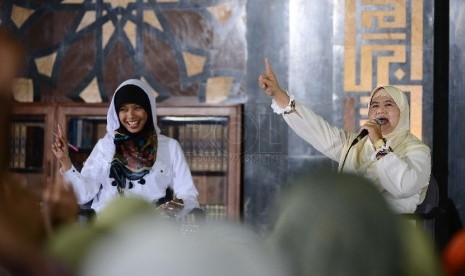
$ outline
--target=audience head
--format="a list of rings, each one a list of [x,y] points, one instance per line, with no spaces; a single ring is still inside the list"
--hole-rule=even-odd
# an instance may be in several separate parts
[[[66,225],[54,233],[47,246],[50,254],[74,271],[78,271],[82,264],[84,258],[95,244],[100,240],[111,234],[111,232],[121,224],[123,224],[135,217],[146,213],[153,214],[153,218],[156,219],[155,211],[153,205],[144,200],[134,197],[118,197],[110,202],[94,219],[83,225],[76,224],[70,225]]]
[[[304,174],[297,178],[296,183],[292,184],[281,202],[277,220],[274,230],[269,237],[268,241],[272,248],[279,252],[293,271],[292,275],[401,275],[401,263],[399,257],[401,251],[400,236],[397,217],[391,212],[380,193],[374,186],[365,179],[352,175],[325,172],[317,174]]]
[[[88,275],[160,275],[199,276],[218,275],[231,276],[235,275],[272,276],[280,276],[287,275],[276,256],[266,251],[262,239],[252,231],[238,224],[226,223],[213,223],[197,225],[196,231],[187,232],[182,229],[193,225],[184,225],[160,218],[153,205],[139,198],[121,197],[113,201],[96,217],[95,221],[88,225],[71,227],[58,233],[52,241],[50,248],[51,254],[77,274]]]
[[[262,242],[254,233],[239,225],[223,224],[203,226],[196,232],[186,235],[182,235],[178,225],[157,223],[148,217],[141,217],[115,230],[113,235],[99,243],[87,257],[83,269],[83,274],[91,276],[96,275],[131,275],[142,276],[147,275],[212,276],[220,275],[229,276],[241,275],[260,276],[280,276],[287,275],[279,264],[279,260],[275,259],[265,251]]]

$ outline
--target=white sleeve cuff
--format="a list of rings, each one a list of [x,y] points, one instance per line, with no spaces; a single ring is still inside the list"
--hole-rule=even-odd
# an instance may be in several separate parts
[[[272,103],[271,106],[274,112],[275,113],[277,114],[288,113],[292,111],[292,108],[291,104],[294,99],[294,95],[286,91],[290,99],[289,98],[289,102],[287,106],[283,108],[279,107],[274,99],[272,99]]]

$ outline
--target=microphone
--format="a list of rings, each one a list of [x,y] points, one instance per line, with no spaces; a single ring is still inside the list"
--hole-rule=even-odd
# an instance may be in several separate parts
[[[356,144],[367,135],[368,135],[368,131],[365,129],[363,129],[357,136],[353,141],[350,147],[354,146]]]
[[[351,145],[349,146],[351,147],[358,143],[359,141],[365,137],[369,133],[368,130],[364,129],[357,135],[357,136],[353,141]],[[374,121],[375,121],[377,125],[381,125],[381,121],[378,119],[374,119]]]

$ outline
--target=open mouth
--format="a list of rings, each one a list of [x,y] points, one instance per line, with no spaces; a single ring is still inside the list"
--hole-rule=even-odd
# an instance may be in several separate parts
[[[388,123],[390,121],[386,118],[377,118],[376,121],[377,121],[379,125],[384,125]]]
[[[137,127],[139,123],[139,121],[127,121],[127,124],[131,127]]]

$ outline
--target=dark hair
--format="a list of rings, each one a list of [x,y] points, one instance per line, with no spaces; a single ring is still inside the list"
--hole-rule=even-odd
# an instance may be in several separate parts
[[[130,103],[140,105],[146,111],[150,118],[152,118],[152,114],[151,110],[150,101],[147,95],[143,89],[136,85],[130,84],[123,86],[115,92],[114,104],[117,116],[122,105]]]

